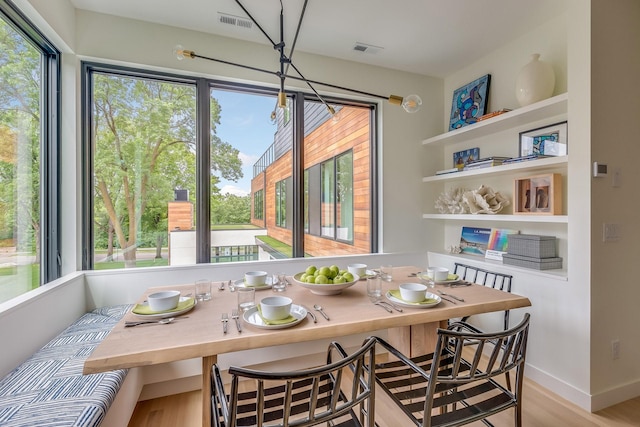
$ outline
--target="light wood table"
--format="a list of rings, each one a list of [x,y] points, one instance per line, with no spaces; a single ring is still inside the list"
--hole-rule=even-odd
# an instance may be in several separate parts
[[[365,333],[382,329],[393,329],[389,336],[394,337],[391,342],[407,354],[432,352],[436,328],[448,319],[488,312],[492,312],[531,306],[530,301],[524,297],[477,285],[455,288],[455,294],[464,298],[465,302],[451,303],[443,300],[437,307],[426,309],[404,308],[403,312],[389,313],[380,307],[372,304],[366,294],[366,282],[362,281],[334,296],[319,296],[300,286],[290,279],[292,284],[284,295],[291,297],[295,303],[313,311],[313,304],[321,305],[330,318],[328,322],[315,310],[317,323],[313,323],[309,317],[293,327],[275,330],[257,329],[243,322],[243,333],[238,333],[235,323],[230,318],[227,335],[222,333],[221,314],[225,312],[229,313],[236,304],[236,294],[228,290],[218,291],[214,284],[212,300],[200,303],[182,319],[168,325],[158,325],[124,328],[124,321],[139,319],[130,312],[116,325],[112,331],[85,361],[83,374],[88,374],[117,369],[139,367],[195,358],[202,358],[203,426],[210,426],[211,367],[217,362],[217,355],[238,351],[322,339],[335,339],[342,336]],[[416,281],[408,275],[419,271],[418,267],[395,267],[393,282],[383,282],[383,293],[390,289],[396,289],[401,282]],[[193,285],[171,286],[184,294],[193,292]],[[271,290],[256,291],[256,301],[265,296],[274,295]],[[152,293],[159,288],[150,288],[147,293]]]

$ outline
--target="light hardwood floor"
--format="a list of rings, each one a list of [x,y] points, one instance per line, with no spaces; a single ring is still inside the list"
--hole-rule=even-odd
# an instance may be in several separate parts
[[[640,426],[640,397],[630,400],[595,413],[590,413],[563,399],[528,379],[524,387],[523,426],[528,427],[629,427]],[[201,391],[194,391],[137,403],[138,404],[128,427],[200,427],[201,419]],[[408,422],[402,422],[403,414],[383,404],[376,407],[376,420],[381,427],[402,427],[412,425]],[[506,411],[491,418],[496,427],[513,425],[512,411]],[[484,425],[481,423],[474,423],[469,426]]]

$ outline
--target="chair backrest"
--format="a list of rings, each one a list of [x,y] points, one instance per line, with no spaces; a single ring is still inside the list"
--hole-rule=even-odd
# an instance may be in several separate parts
[[[501,290],[507,292],[511,292],[512,282],[513,276],[507,274],[499,273],[477,267],[459,263],[455,263],[454,270],[454,274],[458,274],[462,280],[464,280]],[[504,330],[508,329],[509,325],[509,310],[506,310],[504,316]]]
[[[461,402],[458,413],[448,415],[460,421],[460,418],[481,419],[489,415],[485,409],[491,407],[491,412],[496,413],[508,407],[517,405],[522,391],[523,380],[530,316],[527,312],[520,324],[511,329],[495,333],[478,333],[466,328],[464,323],[451,325],[447,330],[442,329],[438,330],[438,339],[430,370],[427,396],[432,397],[426,399],[424,405],[424,414],[431,414],[432,409],[457,402]],[[515,370],[516,381],[513,392],[499,385],[492,378]],[[496,395],[482,396],[493,391],[486,387],[490,384]],[[489,406],[483,403],[488,399],[492,402]],[[443,392],[446,397],[438,398]]]
[[[214,409],[223,413],[228,426],[241,426],[245,425],[258,426],[312,426],[334,420],[348,419],[358,425],[374,426],[373,416],[375,373],[374,363],[376,338],[372,337],[366,340],[360,349],[349,355],[336,341],[330,344],[327,355],[327,362],[324,366],[292,372],[265,372],[236,367],[228,368],[232,379],[228,400],[222,396],[212,397]],[[213,379],[220,378],[214,371]],[[245,388],[251,388],[252,392],[246,392]],[[224,389],[218,384],[217,390]],[[351,373],[345,374],[347,368]],[[339,360],[333,359],[336,354]],[[212,389],[217,389],[213,383]]]

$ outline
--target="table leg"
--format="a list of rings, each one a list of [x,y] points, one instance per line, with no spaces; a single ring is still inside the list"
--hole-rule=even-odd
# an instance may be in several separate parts
[[[211,427],[211,398],[212,394],[211,383],[212,366],[217,362],[217,354],[212,356],[207,356],[202,358],[202,427]]]
[[[405,355],[409,357],[413,357],[434,352],[437,340],[437,330],[439,327],[446,328],[447,322],[443,321],[435,322],[395,328],[389,328],[388,342]]]

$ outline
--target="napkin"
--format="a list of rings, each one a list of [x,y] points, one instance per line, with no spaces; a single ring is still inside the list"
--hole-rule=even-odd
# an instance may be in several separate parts
[[[293,322],[298,319],[292,315],[291,314],[287,317],[283,319],[277,320],[268,320],[262,316],[261,309],[260,305],[257,305],[257,312],[258,314],[265,324],[270,325],[280,325],[287,324]]]
[[[417,305],[432,304],[438,301],[436,300],[438,299],[430,298],[426,298],[425,300],[416,303],[403,300],[401,297],[400,292],[399,290],[391,290],[390,289],[389,294],[395,298],[400,300],[407,304],[413,304]]]
[[[456,274],[448,274],[447,281],[457,280],[460,277]],[[424,277],[429,279],[431,280],[433,279],[429,276],[425,274]]]
[[[168,313],[180,311],[186,309],[194,304],[195,302],[194,298],[188,298],[184,300],[179,302],[176,308],[170,310],[162,311],[152,311],[148,304],[144,303],[145,304],[137,304],[132,310],[133,314],[146,315],[151,315],[155,314]]]

